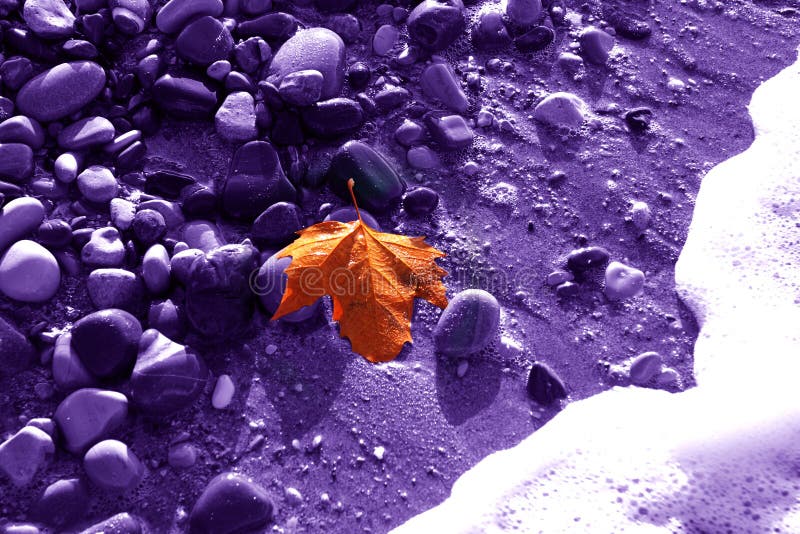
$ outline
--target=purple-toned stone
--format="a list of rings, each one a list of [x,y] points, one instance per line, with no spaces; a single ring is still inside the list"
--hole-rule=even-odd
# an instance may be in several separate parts
[[[242,37],[251,37],[255,36],[260,37],[268,41],[274,41],[281,42],[287,40],[297,31],[298,25],[297,20],[290,14],[279,12],[268,13],[254,19],[241,22],[236,29],[238,35]]]
[[[128,401],[124,394],[113,391],[91,388],[84,388],[76,391],[67,396],[57,407],[54,418],[67,450],[75,454],[79,454],[86,450],[95,443],[109,436],[124,424],[128,413]]]
[[[325,138],[333,138],[354,133],[364,124],[364,113],[360,104],[353,100],[346,98],[336,98],[319,102],[301,110],[301,118],[306,129],[315,136]]]
[[[547,407],[560,399],[566,398],[567,394],[565,385],[559,376],[550,367],[543,363],[539,362],[534,362],[530,370],[527,385],[527,390],[530,396],[538,403]]]
[[[216,92],[200,81],[191,78],[181,77],[174,77],[166,73],[156,81],[153,87],[153,98],[157,105],[165,112],[178,118],[187,119],[197,119],[206,118],[215,112],[217,104],[217,96]]]
[[[141,324],[132,314],[120,309],[107,309],[89,314],[76,322],[72,332],[72,345],[82,362],[93,375],[102,378],[120,377],[128,374],[134,365],[142,332]]]
[[[272,244],[276,245],[286,243],[292,240],[296,235],[295,233],[303,227],[300,220],[301,216],[300,210],[296,204],[288,202],[278,202],[269,207],[260,215],[255,220],[252,227],[251,234],[254,239],[262,240],[267,244]]]
[[[355,182],[354,191],[360,207],[377,212],[384,212],[400,198],[404,191],[405,185],[393,167],[384,156],[368,145],[359,141],[348,141],[333,156],[328,172],[328,181],[332,191],[344,199],[349,199],[350,195],[347,183],[351,177]]]
[[[494,338],[497,334],[500,315],[500,307],[495,297],[485,291],[477,289],[469,289],[460,292],[451,300],[439,319],[433,333],[435,344],[438,351],[448,356],[466,356],[484,349]]]
[[[421,46],[432,51],[439,51],[448,47],[463,34],[466,27],[466,21],[464,13],[464,6],[461,0],[424,0],[410,13],[407,22],[408,31],[411,38]]]
[[[449,150],[460,150],[468,147],[472,145],[474,138],[474,134],[464,118],[459,115],[440,116],[437,114],[429,114],[426,118],[426,123],[432,137],[442,149]]]
[[[214,17],[221,15],[223,11],[223,4],[221,0],[170,0],[164,6],[156,15],[156,25],[160,31],[169,34],[178,32],[185,26],[187,22],[196,17],[207,15]]]
[[[67,527],[82,519],[88,510],[89,506],[89,495],[87,485],[80,479],[75,478],[71,479],[61,479],[54,482],[46,488],[33,507],[32,516],[52,527]]]
[[[345,46],[343,41],[336,33],[324,28],[313,28],[299,31],[282,45],[275,55],[269,69],[268,81],[279,86],[284,77],[291,73],[303,70],[315,70],[320,72],[324,79],[321,98],[326,99],[338,96],[343,86],[345,71]]]
[[[26,368],[32,363],[36,356],[33,346],[24,335],[2,317],[0,317],[0,373],[12,373]]]
[[[15,183],[22,183],[32,176],[34,168],[33,153],[31,147],[26,144],[18,143],[2,143],[0,146],[0,179],[8,180]]]
[[[270,314],[274,314],[278,308],[286,287],[288,277],[285,273],[286,268],[291,264],[291,257],[279,258],[275,255],[271,255],[259,269],[253,286],[265,310]],[[304,321],[315,315],[319,309],[321,301],[317,300],[314,304],[303,307],[280,318],[281,321],[296,323]]]
[[[405,194],[403,201],[403,208],[410,214],[416,216],[420,216],[429,214],[434,211],[438,204],[439,200],[439,196],[437,192],[432,189],[425,187],[419,187]]]
[[[0,143],[21,143],[29,146],[32,150],[37,150],[43,146],[45,138],[44,131],[40,124],[34,119],[24,116],[19,115],[7,119],[0,124]]]
[[[60,132],[58,136],[58,143],[60,147],[69,150],[79,150],[88,149],[103,145],[112,141],[115,135],[115,131],[114,127],[110,121],[103,117],[94,116],[87,117],[69,125]]]
[[[29,80],[17,94],[16,105],[21,113],[42,122],[47,122],[68,116],[80,110],[96,98],[105,85],[106,77],[104,69],[96,63],[89,61],[77,61],[57,65]]]
[[[122,441],[108,439],[98,443],[89,449],[85,455],[83,461],[84,470],[93,484],[102,490],[116,492],[123,492],[131,490],[138,486],[145,474],[145,468],[139,459]]]
[[[274,507],[273,501],[262,487],[240,474],[229,472],[219,475],[211,480],[195,503],[190,516],[190,534],[233,534],[263,527],[272,519]]]
[[[180,57],[196,65],[207,66],[217,61],[227,59],[234,46],[233,39],[227,27],[218,20],[210,16],[204,16],[190,23],[182,30],[175,43],[176,49]]]

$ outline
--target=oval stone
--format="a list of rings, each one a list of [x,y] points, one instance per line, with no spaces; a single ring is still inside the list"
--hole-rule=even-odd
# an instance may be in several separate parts
[[[215,17],[221,15],[223,11],[223,4],[221,0],[169,0],[158,13],[156,17],[156,25],[161,32],[168,33],[175,33],[182,29],[186,23],[193,18],[204,15],[209,15]]]
[[[23,18],[31,30],[39,36],[48,39],[58,39],[70,36],[74,30],[75,17],[63,0],[25,0],[23,10]]]
[[[61,277],[59,266],[53,254],[36,242],[29,240],[21,240],[12,245],[0,259],[0,291],[9,298],[23,302],[35,303],[47,301],[55,295],[60,285]]]
[[[233,39],[228,28],[215,18],[210,16],[204,16],[188,24],[182,31],[175,42],[176,50],[181,58],[200,66],[207,66],[217,61],[227,59],[234,45]]]
[[[93,388],[84,388],[76,391],[67,396],[57,407],[54,417],[67,450],[73,453],[81,453],[98,441],[108,436],[125,422],[128,412],[128,401],[125,395],[118,392]]]
[[[194,79],[183,77],[174,77],[166,73],[156,81],[152,89],[155,102],[165,112],[176,117],[186,119],[194,119],[205,118],[211,115],[217,107],[217,93],[202,82]]]
[[[587,107],[584,101],[574,94],[565,92],[556,92],[545,97],[534,109],[533,117],[537,121],[555,127],[578,128],[583,122]]]
[[[450,302],[440,317],[433,333],[435,344],[438,351],[448,356],[466,356],[484,349],[492,340],[497,333],[500,314],[500,306],[494,296],[485,291],[477,289],[468,289],[457,294]]]
[[[550,367],[543,363],[539,362],[534,362],[530,370],[526,388],[530,396],[538,403],[545,406],[553,404],[556,400],[566,398],[567,394],[566,387],[561,379]]]
[[[17,240],[30,234],[37,229],[44,219],[45,211],[43,204],[37,199],[32,197],[22,197],[13,200],[4,205],[0,213],[0,252]]]
[[[0,145],[0,179],[7,180],[16,183],[21,183],[30,178],[34,171],[33,152],[31,147],[26,144],[18,143],[4,143]]]
[[[20,112],[39,121],[48,122],[68,116],[80,110],[97,97],[106,84],[106,73],[100,65],[91,61],[77,61],[57,65],[29,80],[18,93],[16,103]]]
[[[324,79],[321,98],[326,99],[338,96],[342,89],[345,75],[345,45],[341,38],[333,31],[323,28],[313,28],[298,32],[284,43],[276,53],[270,65],[268,76],[268,81],[278,87],[286,75],[303,70],[315,70],[320,72]]]
[[[190,517],[190,531],[194,534],[232,534],[262,527],[272,519],[274,504],[264,488],[239,474],[227,471],[211,480],[194,505]]]
[[[295,233],[303,227],[300,221],[301,212],[296,204],[288,202],[278,202],[271,206],[256,218],[252,227],[251,235],[255,239],[263,240],[266,244],[273,244],[277,245],[286,243],[292,240],[297,235]]]
[[[85,483],[78,478],[58,480],[47,487],[36,503],[33,510],[33,516],[51,526],[60,527],[69,526],[82,518],[88,509],[89,505],[89,494]]]
[[[126,491],[135,488],[141,481],[145,473],[144,466],[135,454],[129,449],[127,445],[117,440],[110,439],[99,442],[86,452],[83,462],[84,468],[90,480],[101,489],[109,491]]]
[[[466,27],[466,21],[464,13],[464,6],[461,0],[424,0],[410,13],[407,22],[408,33],[411,38],[423,47],[433,51],[440,51],[451,45],[459,36],[463,34]]]
[[[79,150],[91,148],[109,143],[114,139],[115,133],[115,129],[111,122],[103,117],[94,116],[81,119],[63,129],[58,136],[58,144],[63,148],[70,150]]]
[[[128,374],[134,365],[142,332],[141,324],[134,316],[124,310],[111,308],[92,313],[76,322],[72,331],[72,346],[87,369],[97,377],[108,378]]]
[[[364,113],[360,103],[347,98],[335,98],[320,102],[302,109],[301,116],[304,125],[309,132],[318,137],[331,138],[351,134],[360,128],[364,122]]]
[[[384,212],[395,202],[399,200],[405,189],[405,184],[386,158],[371,147],[359,141],[348,141],[333,156],[328,173],[328,179],[331,190],[343,199],[350,199],[347,183],[351,177],[355,181],[354,190],[359,206],[375,212]]]
[[[276,254],[269,257],[260,268],[253,285],[253,289],[259,297],[264,309],[270,314],[274,314],[278,308],[284,293],[288,279],[285,270],[292,261],[291,257],[278,258]],[[319,308],[321,300],[317,300],[314,304],[301,308],[280,318],[280,320],[293,323],[303,321],[313,316]]]
[[[0,143],[24,143],[36,151],[43,146],[45,138],[44,131],[40,124],[35,120],[29,117],[19,115],[7,119],[0,124]]]

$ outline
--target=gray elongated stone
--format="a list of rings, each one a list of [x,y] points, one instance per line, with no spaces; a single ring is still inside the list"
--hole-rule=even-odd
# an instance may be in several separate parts
[[[91,61],[76,61],[57,65],[29,80],[20,90],[17,96],[16,105],[21,113],[44,123],[68,116],[83,108],[101,92],[106,82],[106,73],[100,65]]]
[[[113,391],[91,388],[85,388],[73,392],[62,401],[57,408],[54,416],[67,450],[73,453],[81,453],[98,441],[110,435],[124,423],[128,412],[128,400],[124,394]]]
[[[183,77],[174,77],[166,73],[156,81],[152,89],[155,102],[165,112],[176,117],[186,119],[199,119],[209,117],[214,111],[217,104],[217,93],[202,82],[191,78]]]
[[[22,238],[27,236],[37,229],[44,219],[45,211],[43,204],[37,199],[32,197],[20,197],[5,204],[0,212],[0,253],[10,245]]]
[[[322,74],[324,81],[320,98],[326,99],[338,96],[343,87],[345,72],[345,46],[343,41],[336,33],[324,28],[313,28],[299,31],[283,44],[273,58],[269,68],[268,81],[279,87],[284,77],[292,73],[303,70],[317,70]]]

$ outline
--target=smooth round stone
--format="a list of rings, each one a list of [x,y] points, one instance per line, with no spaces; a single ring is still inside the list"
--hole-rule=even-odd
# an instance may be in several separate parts
[[[349,222],[359,220],[358,213],[354,206],[345,206],[332,211],[323,219],[326,221],[332,220],[342,222]],[[378,231],[382,231],[380,225],[373,215],[363,209],[359,209],[363,223]]]
[[[464,118],[460,115],[449,115],[429,114],[426,118],[426,124],[433,140],[437,143],[440,149],[451,151],[465,149],[472,145],[474,138],[474,134]]]
[[[169,255],[165,247],[160,244],[153,244],[146,252],[142,261],[142,277],[149,292],[156,295],[164,293],[169,289],[170,283],[170,260]]]
[[[180,283],[184,285],[188,282],[190,268],[195,259],[205,253],[201,250],[196,248],[191,248],[172,255],[170,263],[170,270],[173,277]]]
[[[506,48],[511,44],[512,40],[504,23],[501,14],[497,12],[491,11],[481,14],[477,24],[473,28],[471,35],[473,44],[480,50],[493,50]]]
[[[113,173],[106,167],[98,165],[92,165],[80,173],[77,178],[77,182],[78,188],[82,195],[89,201],[102,204],[107,203],[116,196],[119,191],[119,185]]]
[[[661,355],[656,352],[651,351],[640,354],[634,358],[630,365],[629,376],[633,384],[641,386],[648,384],[662,371],[663,363]]]
[[[284,77],[280,83],[278,90],[281,97],[285,103],[294,106],[308,106],[318,101],[321,97],[324,81],[322,73],[316,70],[303,70],[291,73]]]
[[[135,362],[142,330],[141,325],[135,317],[124,310],[111,308],[92,313],[75,322],[72,332],[72,345],[82,362],[93,375],[102,378],[109,378],[126,375],[130,372]]]
[[[40,124],[36,120],[29,117],[19,115],[7,119],[0,124],[0,143],[20,143],[30,146],[33,150],[37,150],[44,145],[45,136],[44,131]]]
[[[135,516],[125,513],[119,513],[109,518],[90,526],[79,534],[142,534],[143,530],[142,521]]]
[[[202,82],[191,78],[181,77],[174,77],[166,73],[156,81],[152,90],[154,102],[165,112],[178,118],[187,119],[201,119],[209,117],[217,107],[217,93]]]
[[[643,272],[635,268],[625,265],[620,262],[612,261],[606,266],[604,293],[609,299],[614,301],[627,299],[635,296],[641,293],[644,285],[645,277]]]
[[[194,505],[190,517],[190,531],[194,534],[229,534],[256,529],[264,526],[272,519],[274,507],[272,500],[263,488],[242,475],[230,471],[219,475],[210,481]]]
[[[154,329],[148,329],[141,337],[137,361],[130,380],[133,404],[139,409],[148,414],[167,415],[177,412],[194,402],[203,391],[208,377],[208,369],[201,357],[186,347],[173,341]]]
[[[439,201],[439,195],[435,190],[425,187],[419,187],[405,194],[403,201],[403,208],[410,214],[416,216],[422,216],[432,213],[438,205]]]
[[[255,307],[254,296],[251,286],[251,279],[258,266],[258,252],[252,245],[246,243],[239,245],[225,245],[195,259],[191,267],[186,287],[186,312],[189,323],[195,331],[210,339],[229,339],[238,335],[248,327]]]
[[[83,481],[77,478],[71,479],[61,479],[54,482],[46,488],[33,507],[33,516],[51,527],[66,527],[75,523],[83,518],[89,507],[89,499],[88,489]]]
[[[101,66],[91,61],[77,61],[57,65],[29,80],[17,94],[16,104],[21,113],[42,122],[48,122],[68,116],[80,110],[97,97],[106,82],[106,74]]]
[[[215,130],[222,138],[230,142],[240,143],[254,140],[258,135],[258,130],[256,122],[255,103],[253,96],[245,91],[238,91],[229,94],[215,114]]]
[[[90,41],[75,39],[71,39],[62,44],[62,49],[66,55],[76,59],[95,59],[98,55],[97,49]]]
[[[410,167],[414,169],[428,170],[437,168],[442,164],[435,152],[428,147],[424,146],[417,146],[409,149],[407,153],[407,161]]]
[[[138,205],[138,210],[153,209],[162,215],[166,224],[168,231],[177,228],[185,222],[185,220],[179,204],[175,202],[172,202],[160,199],[155,199],[142,202]]]
[[[439,101],[449,109],[457,113],[465,113],[469,105],[469,102],[450,66],[442,63],[434,63],[425,69],[420,78],[420,84],[426,96]]]
[[[103,145],[112,141],[115,135],[115,129],[111,122],[103,117],[93,116],[84,118],[68,126],[61,131],[58,136],[58,143],[60,147],[69,150],[79,150],[88,149]]]
[[[242,37],[248,37],[257,36],[271,42],[282,42],[286,40],[290,37],[297,31],[298,25],[297,19],[287,13],[277,12],[262,15],[254,19],[241,22],[237,27],[237,34]]]
[[[67,450],[78,455],[95,443],[107,437],[124,424],[128,413],[128,400],[124,394],[113,391],[91,388],[84,388],[76,391],[67,396],[57,407],[54,418]]]
[[[36,242],[28,240],[21,240],[12,245],[0,258],[0,290],[5,296],[18,301],[32,303],[44,302],[52,298],[59,289],[61,278],[60,270],[56,260],[52,253]]]
[[[45,210],[43,205],[38,199],[31,197],[22,197],[13,200],[5,204],[0,211],[0,251],[4,250],[10,245],[20,239],[32,233],[37,229],[44,219],[45,215]]]
[[[649,226],[652,219],[652,211],[647,203],[641,201],[637,201],[632,204],[630,211],[631,219],[634,225],[638,230],[643,231]]]
[[[559,399],[566,398],[567,394],[565,385],[559,376],[550,367],[543,363],[539,362],[534,362],[530,370],[526,388],[530,396],[538,403],[545,406],[549,406]]]
[[[536,23],[542,12],[542,0],[507,0],[506,5],[506,14],[511,22],[517,26],[526,27]]]
[[[60,219],[52,219],[42,223],[37,230],[37,241],[44,246],[52,248],[62,248],[71,243],[72,239],[72,229],[68,222]]]
[[[579,37],[579,41],[583,55],[589,62],[599,65],[604,65],[607,61],[615,42],[614,37],[600,29],[593,27],[588,27],[582,31]]]
[[[332,98],[302,109],[301,114],[303,124],[309,132],[318,137],[331,138],[351,134],[360,128],[364,122],[364,113],[361,105],[356,101],[346,98]]]
[[[396,141],[405,147],[410,147],[421,143],[426,139],[427,133],[424,127],[417,123],[407,119],[405,119],[403,123],[395,130],[394,136]]]
[[[121,441],[109,439],[100,442],[89,449],[85,455],[83,461],[84,469],[91,482],[102,490],[111,491],[127,491],[137,487],[146,473],[143,465],[135,454]]]
[[[225,244],[220,230],[216,224],[208,221],[197,220],[184,224],[182,235],[184,240],[190,248],[199,249],[204,252],[209,252]]]
[[[315,70],[321,73],[324,79],[321,95],[322,100],[338,96],[343,86],[345,71],[345,45],[341,38],[333,31],[323,28],[312,28],[299,31],[282,45],[275,55],[270,65],[267,81],[279,87],[282,80],[289,74],[304,70]]]
[[[554,31],[550,28],[546,26],[535,26],[523,34],[518,36],[514,39],[514,43],[517,49],[523,52],[535,52],[543,49],[552,43],[555,37]]]
[[[148,324],[151,328],[155,328],[169,338],[175,340],[181,340],[185,337],[187,327],[185,315],[182,310],[172,300],[168,299],[164,301],[152,303],[148,312]]]
[[[186,469],[192,467],[196,462],[198,454],[197,448],[190,443],[182,442],[171,446],[169,449],[167,458],[170,466],[176,469]]]
[[[233,381],[229,375],[223,374],[216,381],[214,390],[212,394],[212,407],[219,410],[223,410],[230,406],[236,389]]]
[[[32,148],[26,144],[18,143],[2,143],[0,146],[0,179],[7,180],[16,183],[21,183],[26,181],[33,174],[34,166]]]
[[[68,332],[59,336],[56,341],[53,352],[52,367],[53,378],[58,390],[68,392],[94,385],[95,379],[82,363],[71,345],[72,334]]]
[[[55,452],[55,446],[50,436],[45,432],[32,426],[26,426],[0,445],[0,472],[6,475],[16,487],[21,487],[30,484],[39,469],[44,466],[47,457]]]
[[[555,127],[578,128],[583,122],[587,107],[584,101],[572,93],[562,92],[556,92],[545,97],[534,109],[533,117],[537,121]]]
[[[421,46],[431,51],[441,51],[451,45],[464,31],[466,27],[466,21],[464,13],[464,6],[461,0],[424,0],[410,13],[406,23],[410,37]]]
[[[131,226],[138,242],[144,245],[150,245],[157,242],[163,237],[166,232],[166,223],[164,217],[158,211],[151,209],[141,209],[135,213]]]
[[[231,63],[227,60],[219,60],[221,61],[216,61],[209,65],[206,71],[206,74],[213,79],[219,81],[223,81],[227,75],[231,72],[232,68]]]
[[[57,39],[70,36],[74,30],[75,17],[63,0],[25,0],[23,8],[23,18],[30,29],[38,36],[48,39]]]
[[[604,248],[595,246],[572,250],[567,257],[567,266],[570,271],[579,273],[594,267],[605,265],[608,261],[610,257],[610,253]]]
[[[282,201],[293,202],[297,193],[285,175],[280,163],[277,152],[271,143],[264,141],[254,141],[241,146],[234,154],[222,194],[222,205],[224,212],[233,217],[252,220],[274,203]]]
[[[223,4],[221,0],[169,0],[164,6],[156,15],[156,25],[159,30],[165,33],[175,33],[181,30],[186,24],[190,20],[199,16],[208,15],[214,17],[221,15],[223,11]]]
[[[405,185],[395,170],[385,157],[368,145],[359,141],[349,141],[339,148],[332,158],[328,173],[328,180],[331,190],[343,199],[350,200],[350,195],[347,183],[350,178],[354,179],[354,192],[360,207],[377,212],[384,212],[401,197],[405,189]]]
[[[368,83],[371,77],[371,69],[366,63],[360,62],[356,62],[348,68],[347,77],[348,84],[355,89],[363,89]]]
[[[296,232],[302,228],[300,220],[301,214],[300,210],[296,204],[287,202],[278,202],[267,209],[254,221],[251,232],[252,237],[263,241],[268,244],[278,245],[290,241],[296,236]]]
[[[451,300],[441,316],[433,332],[434,341],[438,351],[448,356],[466,356],[484,349],[493,339],[497,335],[500,315],[500,307],[495,297],[485,291],[477,289],[469,289],[460,292]]]
[[[78,157],[74,153],[66,152],[57,157],[54,166],[54,175],[61,183],[71,183],[77,179],[80,164]]]
[[[376,31],[373,37],[372,44],[373,52],[379,56],[386,56],[393,50],[399,40],[400,34],[397,28],[388,24],[386,24],[379,27]]]
[[[198,184],[185,187],[181,192],[180,197],[180,203],[183,213],[190,218],[203,217],[201,218],[215,217],[218,212],[219,199],[215,191],[205,186]]]
[[[138,312],[141,303],[142,293],[142,283],[133,272],[117,268],[100,268],[92,271],[87,278],[87,288],[91,301],[97,309],[118,308],[133,313]]]
[[[253,290],[258,296],[265,310],[272,315],[278,308],[287,284],[288,278],[284,270],[291,264],[291,257],[278,258],[276,254],[269,257],[260,268],[253,284]],[[319,300],[313,304],[306,306],[280,318],[281,321],[294,323],[304,321],[315,315],[321,305]]]
[[[33,346],[24,335],[17,330],[14,326],[0,316],[0,374],[12,373],[27,368],[33,361],[36,356]]]
[[[83,247],[81,253],[81,258],[82,262],[89,265],[105,267],[118,267],[123,264],[125,257],[125,250],[118,230],[113,227],[105,227],[93,231],[89,240]]]
[[[112,10],[112,19],[115,26],[120,32],[126,35],[136,35],[142,32],[146,26],[146,22],[143,18],[133,11],[124,7],[114,7]]]
[[[233,48],[234,42],[230,32],[224,24],[212,16],[204,16],[190,23],[182,30],[175,43],[177,53],[181,58],[192,63],[205,67],[210,65],[216,61],[226,60]]]

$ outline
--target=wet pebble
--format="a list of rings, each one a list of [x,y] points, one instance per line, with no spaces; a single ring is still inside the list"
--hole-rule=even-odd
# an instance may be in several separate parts
[[[103,491],[122,492],[128,491],[138,486],[145,474],[144,466],[138,458],[125,443],[117,440],[108,439],[98,443],[90,448],[85,455],[83,461],[83,467],[90,481]]]
[[[191,63],[201,66],[206,67],[217,61],[226,60],[233,48],[234,42],[229,29],[221,22],[212,16],[203,16],[187,25],[181,32],[175,42],[176,51],[181,58]]]
[[[144,245],[150,245],[157,242],[163,237],[166,232],[166,221],[161,213],[153,209],[143,209],[136,211],[130,226],[138,242]]]
[[[400,198],[404,191],[405,187],[403,182],[393,167],[385,157],[370,146],[359,141],[349,141],[339,148],[332,158],[328,173],[328,181],[332,191],[344,199],[349,199],[350,195],[347,183],[351,177],[354,181],[354,192],[360,207],[377,212],[385,211]]]
[[[59,336],[56,341],[53,354],[52,365],[53,378],[57,388],[63,392],[70,392],[79,389],[93,386],[95,382],[94,378],[82,362],[71,345],[72,334],[68,332]]]
[[[80,534],[142,534],[143,530],[142,523],[138,518],[127,513],[119,513],[91,526],[80,532]]]
[[[537,22],[541,15],[542,11],[542,0],[507,0],[506,7],[506,14],[511,22],[516,25],[522,27],[527,27]]]
[[[463,34],[466,27],[466,21],[464,13],[464,6],[461,0],[423,0],[409,15],[407,21],[408,32],[411,38],[421,46],[431,51],[440,51],[448,47]]]
[[[37,472],[45,465],[48,456],[55,452],[55,446],[52,439],[46,432],[31,426],[26,426],[20,430],[0,445],[0,470],[14,485],[19,487],[28,485],[32,482]]]
[[[609,253],[605,248],[597,246],[592,246],[573,250],[568,254],[566,263],[569,270],[575,273],[580,273],[595,267],[605,265],[608,261],[610,257]]]
[[[28,81],[17,94],[16,104],[21,113],[42,122],[47,122],[68,116],[78,111],[95,99],[106,84],[106,75],[104,69],[96,63],[89,61],[76,61],[56,65]]]
[[[13,244],[0,258],[0,290],[5,296],[18,301],[32,303],[44,302],[52,298],[59,289],[61,278],[60,269],[56,260],[52,253],[38,243],[30,240],[20,240]]]
[[[473,44],[478,50],[497,50],[506,48],[511,44],[512,39],[499,12],[491,11],[481,13],[478,23],[473,27],[471,35]]]
[[[188,280],[191,265],[197,257],[203,255],[203,251],[196,248],[191,248],[184,251],[174,254],[171,259],[171,272],[174,278],[182,284],[186,284]]]
[[[63,528],[71,525],[82,519],[88,510],[90,497],[85,483],[81,479],[74,478],[70,479],[60,479],[50,484],[38,499],[33,508],[32,515],[49,526]]]
[[[219,475],[210,481],[194,505],[190,517],[190,528],[193,533],[202,534],[231,534],[246,530],[252,530],[266,525],[272,518],[274,507],[272,500],[263,488],[242,475],[230,471]]]
[[[100,268],[92,271],[87,278],[87,289],[91,300],[97,309],[118,308],[133,313],[137,313],[141,305],[142,294],[142,286],[141,282],[134,273],[127,270],[116,268]]]
[[[360,212],[363,223],[376,230],[381,231],[381,226],[372,214],[362,208],[357,212],[354,206],[345,206],[332,211],[323,219],[326,221],[331,220],[345,222],[356,221]]]
[[[643,132],[649,129],[651,121],[652,121],[653,113],[649,108],[643,107],[638,107],[627,111],[624,115],[624,120],[630,129],[635,132]]]
[[[483,350],[496,336],[498,329],[500,314],[500,306],[494,296],[487,292],[479,289],[469,289],[460,292],[450,301],[447,307],[441,315],[433,332],[434,341],[438,351],[448,356],[465,356]]]
[[[385,56],[389,54],[396,45],[400,37],[400,33],[398,29],[391,25],[385,24],[378,28],[373,37],[372,44],[373,52],[379,56]]]
[[[235,391],[235,384],[229,375],[223,374],[216,381],[214,390],[212,394],[212,405],[215,409],[222,410],[227,408],[231,404]]]
[[[180,307],[171,299],[167,299],[161,302],[155,302],[151,304],[148,313],[148,325],[152,328],[156,329],[172,340],[179,341],[185,338],[187,328],[185,315]]]
[[[168,34],[180,31],[186,24],[190,20],[197,17],[206,15],[216,17],[222,14],[223,10],[223,4],[221,0],[169,0],[156,15],[156,25],[160,31]]]
[[[441,164],[438,157],[435,152],[426,146],[416,146],[411,148],[407,152],[407,161],[409,166],[414,169],[427,170],[438,168]]]
[[[272,205],[266,210],[254,221],[251,232],[252,238],[262,240],[268,244],[282,244],[292,240],[297,235],[294,233],[301,229],[302,225],[300,221],[301,215],[300,210],[296,204],[287,202],[279,202]]]
[[[281,201],[294,201],[296,193],[294,188],[285,176],[276,151],[271,143],[264,141],[253,141],[242,146],[234,154],[222,194],[222,207],[227,214],[234,217],[252,220],[274,203]]]
[[[535,120],[553,127],[557,127],[578,128],[583,123],[587,108],[585,102],[574,94],[565,92],[557,92],[549,95],[535,106],[533,116]]]
[[[128,375],[134,364],[142,331],[141,325],[135,317],[124,310],[111,308],[91,313],[76,322],[72,331],[72,345],[82,362],[93,375],[102,378],[110,378]]]
[[[562,270],[557,270],[548,274],[546,278],[546,283],[550,286],[558,286],[566,282],[574,281],[574,275],[570,272]]]
[[[185,119],[203,119],[211,115],[217,107],[217,95],[215,91],[201,81],[187,77],[174,77],[166,73],[155,81],[152,91],[153,100],[163,111],[178,118]]]
[[[543,363],[539,362],[534,362],[530,370],[527,385],[527,390],[530,396],[538,403],[545,406],[549,406],[559,399],[563,399],[567,397],[566,387],[561,379],[550,367]]]
[[[35,231],[43,221],[45,214],[45,210],[43,204],[38,199],[31,197],[22,197],[13,200],[5,204],[0,212],[0,252],[4,250],[10,245],[20,239],[27,236]]]
[[[159,295],[167,291],[170,286],[170,260],[169,255],[165,247],[161,244],[153,244],[145,253],[142,262],[142,277],[149,292],[154,295]]]
[[[436,208],[439,202],[439,196],[437,192],[432,189],[425,187],[419,187],[405,194],[403,201],[403,208],[410,214],[416,216],[423,216],[432,213]]]
[[[282,299],[288,278],[284,271],[290,264],[292,260],[290,257],[278,258],[276,254],[269,257],[261,266],[254,281],[253,288],[267,313],[274,314],[277,310]],[[299,309],[280,318],[281,321],[294,323],[304,321],[315,315],[320,306],[320,300],[313,304]]]
[[[78,389],[66,397],[57,407],[54,417],[67,450],[75,454],[81,453],[97,442],[107,437],[124,424],[128,413],[128,401],[124,394],[112,391],[93,388]]]
[[[331,138],[353,133],[360,128],[364,121],[364,113],[361,105],[356,101],[346,98],[334,98],[317,103],[301,111],[302,122],[310,133],[318,137]]]
[[[216,132],[224,139],[230,142],[239,143],[254,140],[258,135],[258,129],[256,124],[255,103],[252,95],[243,91],[237,91],[228,95],[216,113],[214,119]]]
[[[425,141],[427,133],[425,128],[418,123],[405,118],[403,123],[395,130],[394,137],[397,142],[406,147],[410,147],[421,143]]]
[[[321,98],[326,99],[338,96],[343,86],[345,70],[345,47],[343,41],[336,33],[324,28],[312,28],[299,31],[282,45],[275,55],[270,65],[268,81],[279,87],[283,78],[289,74],[303,70],[315,70],[320,72],[324,79]]]
[[[119,185],[113,173],[106,167],[99,165],[92,165],[80,173],[77,178],[77,182],[78,188],[83,196],[89,201],[101,204],[107,203],[116,196],[119,190]]]
[[[643,289],[645,278],[643,272],[633,267],[628,266],[620,262],[612,261],[606,266],[604,293],[611,300],[617,301],[633,297],[641,293]]]
[[[113,227],[104,227],[92,231],[89,241],[82,247],[81,254],[81,259],[83,263],[94,266],[105,267],[118,267],[122,265],[125,259],[125,249],[119,231]]]
[[[649,226],[652,218],[652,213],[649,206],[646,202],[636,201],[632,205],[630,211],[631,219],[634,225],[638,230],[643,231]]]
[[[75,17],[63,0],[25,0],[22,15],[27,25],[36,35],[48,39],[57,39],[70,36],[74,30]]]
[[[458,81],[453,71],[449,65],[442,63],[434,63],[425,69],[420,77],[420,85],[425,95],[439,101],[448,108],[458,113],[465,113],[469,105],[469,102]]]
[[[37,150],[44,145],[45,136],[44,131],[40,124],[36,120],[29,117],[19,115],[8,118],[0,123],[0,143],[19,143],[27,145],[33,150]]]
[[[514,44],[517,49],[523,52],[535,52],[543,49],[552,43],[555,37],[554,31],[550,28],[546,26],[535,26],[522,34],[514,38]]]
[[[355,89],[362,89],[367,85],[371,77],[371,72],[370,68],[366,63],[360,62],[356,62],[348,68],[347,77],[348,84]]]
[[[462,116],[458,115],[450,115],[440,116],[435,114],[431,114],[426,117],[426,124],[433,140],[437,143],[440,148],[448,151],[461,150],[470,147],[474,140],[474,133]]]
[[[296,19],[288,13],[278,12],[264,14],[251,20],[242,21],[237,27],[237,34],[242,37],[248,37],[257,36],[271,42],[277,41],[282,42],[286,40],[296,32],[298,27],[298,23]]]
[[[56,178],[63,183],[70,183],[76,180],[78,175],[80,164],[78,155],[68,152],[66,152],[58,156],[54,164],[54,174]]]
[[[279,93],[284,102],[293,106],[308,106],[320,100],[324,82],[324,78],[321,72],[317,70],[302,70],[290,73],[283,77],[278,88]]]
[[[196,400],[203,391],[208,375],[208,369],[203,359],[189,348],[170,339],[155,329],[148,329],[141,337],[137,359],[130,381],[131,389],[131,403],[145,413],[162,416],[172,414],[188,406]]]

